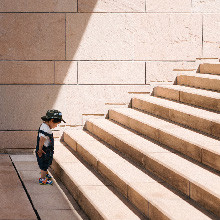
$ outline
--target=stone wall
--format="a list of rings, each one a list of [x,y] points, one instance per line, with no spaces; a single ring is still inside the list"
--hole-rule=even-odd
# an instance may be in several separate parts
[[[195,68],[195,59],[201,57],[220,58],[219,48],[220,44],[220,0],[109,0],[28,0],[0,0],[0,7],[0,107],[0,149],[11,148],[33,148],[36,140],[36,131],[41,122],[40,118],[48,109],[55,108],[61,110],[68,125],[82,125],[85,118],[92,114],[104,115],[109,107],[127,104],[134,92],[147,92],[151,91],[152,84],[159,82],[169,83],[174,81],[176,73],[172,69],[190,69]]]

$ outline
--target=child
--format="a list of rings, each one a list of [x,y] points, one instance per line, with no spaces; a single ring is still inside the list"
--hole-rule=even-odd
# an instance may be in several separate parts
[[[47,170],[52,163],[54,150],[54,140],[53,135],[51,129],[55,128],[62,120],[65,124],[65,122],[62,118],[62,114],[60,111],[56,110],[48,110],[46,114],[47,115],[40,118],[44,121],[41,125],[38,131],[37,143],[36,150],[36,155],[38,164],[41,170],[41,178],[39,178],[39,184],[44,185],[52,185],[52,177],[49,175]]]

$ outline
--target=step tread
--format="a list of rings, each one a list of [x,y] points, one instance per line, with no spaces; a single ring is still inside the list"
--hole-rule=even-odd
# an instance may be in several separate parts
[[[163,210],[167,215],[169,217],[173,219],[183,219],[183,213],[185,213],[184,219],[191,219],[200,217],[202,219],[210,219],[199,211],[183,200],[178,196],[172,192],[167,189],[149,176],[138,169],[105,146],[105,145],[101,143],[96,140],[91,141],[91,136],[83,131],[76,131],[78,132],[71,131],[67,131],[68,135],[75,140],[79,134],[83,139],[77,138],[78,145],[82,146],[85,150],[95,157],[99,162],[109,169],[130,187],[136,191],[149,201],[150,203],[155,205],[159,210]],[[112,154],[112,151],[115,155],[115,157],[107,159],[109,154]],[[99,151],[103,152],[101,157]]]
[[[131,144],[134,148],[141,149],[145,149],[144,153],[165,166],[172,170],[173,170],[188,179],[189,181],[201,186],[203,188],[215,195],[220,199],[220,177],[208,171],[189,161],[169,151],[164,149],[158,145],[155,144],[127,130],[128,134],[123,134],[123,130],[126,130],[126,129],[119,126],[115,124],[108,120],[104,119],[96,120],[88,120],[97,126],[113,135],[117,138],[121,140],[130,145]],[[157,149],[161,148],[161,152],[155,151],[157,152],[152,152],[147,150],[148,145],[153,146],[157,146]],[[122,131],[118,133],[114,132],[117,128],[117,130],[121,129]],[[139,147],[139,143],[141,143],[140,145]]]
[[[60,166],[71,179],[74,183],[87,198],[98,211],[104,219],[141,219],[137,215],[132,212],[117,196],[110,190],[89,170],[61,143],[56,142],[55,145],[54,160],[58,162]]]
[[[133,118],[143,123],[156,128],[157,129],[161,130],[169,134],[174,135],[179,138],[203,148],[209,149],[209,147],[213,147],[216,146],[215,152],[219,154],[219,148],[216,148],[220,146],[220,141],[211,138],[200,134],[198,133],[177,125],[163,120],[144,113],[135,110],[130,108],[121,108],[119,109],[112,109],[110,110],[124,114],[131,118]]]
[[[160,87],[174,90],[194,94],[202,96],[205,96],[209,98],[213,98],[219,100],[220,100],[220,93],[217,92],[204,90],[196,88],[189,87],[185,86],[177,85],[161,85],[156,87]]]
[[[191,115],[204,119],[208,121],[216,122],[216,123],[220,124],[220,114],[219,114],[212,112],[206,111],[208,110],[201,109],[191,106],[186,105],[182,103],[179,103],[168,100],[165,99],[152,96],[147,96],[149,97],[135,97],[131,99],[138,99],[158,105],[162,106],[166,108],[175,110],[186,114]]]

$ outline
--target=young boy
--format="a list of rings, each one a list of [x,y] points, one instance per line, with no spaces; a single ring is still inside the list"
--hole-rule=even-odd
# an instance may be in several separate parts
[[[54,150],[54,141],[53,134],[51,129],[55,128],[62,120],[65,124],[65,122],[62,118],[62,114],[60,111],[56,110],[48,110],[46,114],[47,115],[40,118],[44,121],[43,122],[38,131],[37,143],[36,150],[36,155],[38,164],[41,170],[41,178],[39,178],[39,184],[44,185],[52,185],[52,179],[47,170],[52,163]]]

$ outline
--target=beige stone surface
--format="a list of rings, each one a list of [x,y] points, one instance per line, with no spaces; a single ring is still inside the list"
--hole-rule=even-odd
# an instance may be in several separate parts
[[[49,210],[42,209],[38,210],[39,217],[40,215],[42,219],[49,220],[51,219],[56,220],[64,219],[67,220],[78,220],[79,218],[79,216],[78,216],[71,210],[70,209],[68,210],[63,209],[59,210],[54,210],[50,209],[50,210]]]
[[[115,61],[109,62],[99,62],[95,61],[97,62],[79,62],[79,67],[78,71],[79,77],[79,84],[145,84],[145,63],[143,62],[113,62]]]
[[[15,161],[14,163],[16,167],[18,170],[27,171],[32,171],[30,170],[34,171],[39,170],[39,165],[38,167],[37,159],[34,161]]]
[[[78,2],[79,12],[145,12],[145,1],[143,0],[130,0],[129,2],[125,0],[111,0],[107,1],[103,0],[92,0],[88,1],[84,0],[79,0]]]
[[[0,3],[0,12],[76,12],[77,10],[77,0],[48,0],[46,5],[44,0],[37,0],[39,1],[31,0],[28,1],[24,0],[2,0]]]
[[[90,206],[86,207],[84,203],[83,207],[85,208],[90,212],[89,215],[92,219],[113,219],[117,220],[122,219],[127,219],[131,220],[140,219],[140,217],[132,212],[123,202],[119,200],[115,194],[110,190],[109,190],[104,186],[83,186],[85,187],[80,187],[81,190],[84,195],[82,195],[79,201],[81,204],[83,200],[86,201],[83,198],[85,194],[88,198],[88,200],[93,201],[93,207]],[[91,210],[95,208],[98,209],[99,213],[100,217],[93,211]],[[111,189],[110,186],[109,189]]]
[[[147,2],[146,0],[146,11],[149,12],[184,12],[191,12],[191,0],[183,0],[185,1],[177,0],[162,0],[156,1],[156,2],[152,0],[148,0]]]
[[[77,84],[77,62],[71,61],[56,61],[55,64],[55,83],[58,84]]]
[[[27,220],[37,219],[37,218],[30,203],[26,194],[23,188],[22,187],[18,189],[16,188],[12,189],[14,190],[8,189],[8,190],[0,188],[1,199],[0,200],[0,218],[3,219],[29,219]],[[19,181],[19,179],[16,180]]]
[[[203,63],[205,64],[201,64],[199,67],[200,69],[200,73],[204,73],[207,74],[207,73],[220,75],[220,64],[215,64]]]
[[[214,148],[213,151],[212,151],[205,149],[202,150],[202,159],[203,163],[217,170],[220,170],[220,161],[219,157],[220,153],[220,149],[217,147],[212,147]]]
[[[138,92],[149,91],[150,87],[148,86],[136,85],[121,85],[123,86],[111,85],[108,86],[102,85],[97,86],[93,85],[84,85],[80,86],[74,85],[66,85],[62,86],[58,85],[15,85],[11,86],[1,85],[0,90],[1,95],[0,102],[2,107],[0,113],[1,121],[0,130],[37,130],[42,122],[41,117],[45,114],[48,109],[58,109],[63,113],[63,117],[67,124],[68,125],[82,125],[82,114],[107,113],[107,109],[104,104],[108,102],[111,103],[124,101],[129,103],[130,99],[130,94],[127,92]],[[8,139],[8,143],[4,141],[4,145],[15,142],[19,144],[19,142],[14,139]],[[31,143],[35,148],[36,136],[34,138],[34,135]],[[28,140],[29,139],[21,139],[20,146]],[[7,133],[8,138],[10,133]],[[16,114],[14,113],[16,108]]]
[[[173,90],[169,88],[157,86],[157,88],[156,86],[153,90],[154,92],[154,96],[159,97],[161,97],[177,101],[179,101],[179,91]]]
[[[192,104],[193,105],[202,107],[213,110],[220,111],[220,94],[216,92],[208,91],[195,88],[185,87],[186,86],[171,85],[167,85],[165,86],[159,86],[154,89],[154,95],[156,96],[163,97],[165,98],[183,102],[184,103]]]
[[[0,64],[0,84],[53,84],[54,82],[54,63],[52,62],[43,62],[33,61],[29,62],[25,61],[1,61]]]
[[[219,134],[220,126],[220,116],[216,113],[212,112],[208,112],[205,110],[196,108],[192,106],[186,106],[185,104],[173,102],[168,100],[155,97],[151,97],[141,98],[132,98],[132,107],[154,114],[166,119],[185,125],[215,136],[220,137],[220,132]]]
[[[204,1],[198,0],[192,0],[192,8],[193,12],[198,12],[207,13],[211,12],[218,13],[220,12],[220,1],[218,0],[211,1],[209,0],[202,0]]]
[[[82,164],[80,163],[59,163],[62,167],[63,171],[63,175],[62,176],[65,183],[69,190],[77,185],[78,187],[78,194],[76,199],[80,205],[87,213],[89,217],[93,219],[93,218],[97,219],[96,216],[104,216],[104,218],[116,219],[120,219],[120,216],[127,216],[123,218],[130,219],[138,219],[134,213],[122,202],[120,201],[118,197],[111,192],[97,177]],[[55,157],[59,158],[59,154]],[[65,148],[64,151],[68,151]]]
[[[0,39],[1,49],[1,59],[8,60],[44,60],[65,59],[65,14],[45,14],[39,13],[35,14],[23,13],[9,13],[3,14],[3,12],[0,16],[1,30],[2,34]]]
[[[4,155],[0,154],[0,209],[0,219],[37,219],[33,209],[24,190],[17,174],[13,166],[10,158],[9,155]]]
[[[154,179],[149,179],[146,174],[145,174],[123,159],[116,155],[116,157],[107,159],[103,159],[101,155],[96,157],[99,161],[99,171],[118,187],[122,193],[126,195],[126,187],[128,183],[128,198],[136,205],[141,206],[139,207],[146,215],[147,211],[145,205],[146,198],[150,198],[153,205],[151,212],[153,213],[157,212],[159,208],[161,214],[170,217],[178,214],[171,211],[170,207],[174,207],[170,204],[175,203],[176,210],[184,205],[184,210],[192,210],[192,213],[198,213],[202,218],[206,219],[204,215],[200,213],[190,205],[186,203],[179,197],[167,190],[165,190],[168,195],[165,199],[164,196],[164,188],[156,183]],[[201,168],[174,154],[170,153],[152,153],[150,157],[154,158],[155,163],[146,163],[148,169],[155,167],[151,170],[155,173],[155,168],[159,175],[164,178],[171,184],[175,184],[178,189],[188,195],[189,195],[189,185],[190,181],[194,182],[198,187],[207,191],[208,195],[215,195],[218,191],[218,186],[216,185],[218,181],[218,177],[202,168]],[[148,190],[148,194],[144,194],[143,188],[146,190],[150,188],[150,187],[142,187],[151,182],[154,182],[158,186],[153,185],[153,189],[157,191]],[[105,149],[106,154],[111,151],[102,144],[102,148]],[[98,154],[91,151],[94,156]],[[89,145],[83,147],[89,149]],[[164,203],[169,200],[168,204]],[[141,185],[140,189],[137,185]],[[178,202],[174,203],[176,199]],[[203,183],[205,177],[205,183]],[[186,188],[183,186],[186,185]]]
[[[128,189],[128,194],[130,199],[134,202],[140,206],[142,211],[147,214],[148,217],[152,219],[166,219],[185,219],[189,220],[194,219],[211,219],[205,215],[188,203],[175,194],[171,191],[165,187],[157,183],[138,183],[133,185],[133,190],[130,186]]]
[[[149,215],[149,204],[148,200],[134,189],[130,186],[128,186],[128,199],[140,210],[148,217]],[[146,183],[142,185],[144,185],[145,188],[147,184]]]
[[[22,149],[27,148],[31,149],[32,148],[34,149],[36,146],[37,136],[37,132],[35,131],[0,131],[0,138],[1,142],[0,149]]]
[[[204,148],[212,152],[214,146],[219,146],[219,141],[208,137],[187,129],[171,123],[169,123],[160,119],[153,118],[152,121],[152,116],[130,109],[113,109],[115,110],[110,110],[109,115],[110,119],[115,120],[120,123],[129,127],[137,131],[138,127],[134,127],[136,121],[137,122],[142,122],[142,128],[146,123],[146,126],[152,127],[152,128],[157,131],[157,136],[154,134],[150,136],[155,136],[154,139],[191,157],[197,160],[202,161],[201,153],[201,149]],[[130,121],[129,120],[130,117],[135,123],[129,125],[126,120]],[[216,152],[213,153],[216,154]]]
[[[157,82],[166,81],[164,82],[170,81],[174,82],[174,81],[176,77],[176,71],[172,71],[175,69],[191,69],[195,68],[195,62],[177,62],[163,61],[165,62],[159,61],[149,61],[147,62],[146,63],[146,81],[147,83],[154,82],[154,81]]]
[[[67,59],[98,60],[182,60],[190,60],[201,56],[201,27],[202,19],[201,15],[195,14],[144,14],[140,13],[136,14],[116,14],[112,13],[88,14],[67,14]],[[190,52],[188,49],[190,46]]]
[[[203,38],[203,56],[208,57],[215,57],[219,58],[220,56],[220,46],[219,42],[220,36],[220,28],[219,24],[220,20],[220,14],[205,14],[203,20],[204,18],[203,27],[203,33],[204,31]],[[215,9],[217,9],[220,11],[219,7]],[[220,3],[218,0],[218,4],[220,5]]]
[[[185,141],[180,138],[175,136],[175,130],[173,131],[168,133],[164,131],[160,131],[159,134],[159,142],[164,144],[194,159],[201,162],[202,160],[202,151],[200,147],[196,144]],[[184,132],[183,133],[184,135]]]
[[[198,202],[207,209],[212,211],[215,215],[220,216],[220,212],[219,208],[220,204],[220,195],[219,193],[215,195],[210,195],[207,191],[202,189],[194,184],[191,184],[190,187],[190,197],[196,201],[197,202]]]
[[[186,73],[188,74],[182,74],[178,76],[177,77],[177,84],[180,85],[184,85],[192,87],[200,88],[209,90],[220,91],[220,80],[219,76],[212,75],[208,74],[192,74]]]

